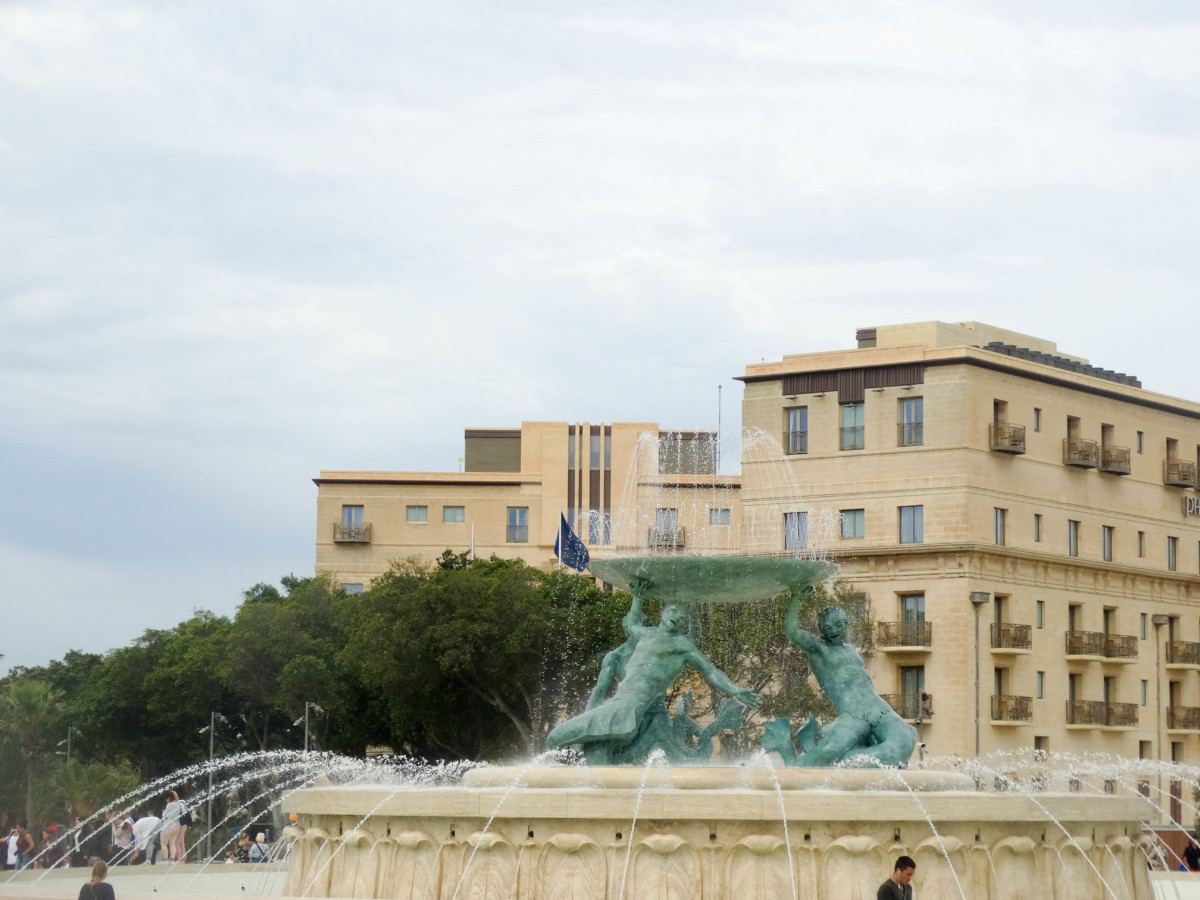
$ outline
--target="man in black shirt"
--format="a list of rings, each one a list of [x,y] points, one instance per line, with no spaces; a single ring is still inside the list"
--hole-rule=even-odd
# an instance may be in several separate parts
[[[881,885],[877,893],[877,900],[912,900],[913,896],[911,882],[915,869],[915,863],[913,859],[907,856],[900,856],[896,861],[893,875]]]
[[[1188,870],[1194,872],[1200,871],[1200,846],[1197,845],[1195,838],[1189,838],[1188,844],[1183,853],[1184,860]]]

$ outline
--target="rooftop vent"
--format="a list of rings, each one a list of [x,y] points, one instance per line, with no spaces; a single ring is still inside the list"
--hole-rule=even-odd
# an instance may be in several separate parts
[[[1079,362],[1059,356],[1016,346],[998,341],[994,341],[980,347],[982,349],[1045,365],[1095,377],[1132,387],[1139,388],[1143,385],[1136,377]]]

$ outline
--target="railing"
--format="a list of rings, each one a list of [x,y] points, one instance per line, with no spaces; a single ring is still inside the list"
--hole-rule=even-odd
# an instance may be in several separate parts
[[[1167,729],[1174,730],[1200,731],[1200,708],[1196,707],[1171,706],[1167,707]]]
[[[1108,445],[1104,445],[1101,449],[1099,469],[1104,472],[1121,475],[1128,475],[1131,471],[1131,452],[1129,448]]]
[[[994,423],[989,425],[989,445],[991,450],[1015,454],[1022,454],[1026,453],[1025,426],[1003,423]]]
[[[784,433],[784,445],[786,454],[803,454],[807,453],[807,430],[801,430],[799,431],[788,431]]]
[[[335,543],[371,543],[371,524],[352,525],[341,523],[333,523],[334,534],[333,539]]]
[[[1168,641],[1166,645],[1166,664],[1193,665],[1200,666],[1200,643],[1185,641]]]
[[[991,699],[992,707],[991,718],[995,721],[1032,721],[1032,698],[1027,696],[1001,695],[993,695]]]
[[[652,549],[667,549],[682,550],[686,545],[686,531],[683,526],[672,528],[666,528],[650,527],[648,542]]]
[[[903,447],[908,446],[919,446],[923,444],[923,422],[898,423],[898,445]]]
[[[1107,633],[1105,637],[1103,654],[1106,658],[1134,660],[1138,659],[1138,640],[1136,636]]]
[[[910,622],[883,622],[877,623],[877,643],[882,648],[909,647],[931,647],[932,639],[932,623],[922,621]]]
[[[1197,483],[1197,472],[1196,463],[1187,460],[1177,459],[1166,459],[1164,463],[1164,484],[1174,486],[1195,487]]]
[[[992,623],[991,628],[991,648],[996,649],[1020,649],[1027,650],[1032,648],[1032,627],[1028,625],[1009,623]]]
[[[1066,636],[1066,656],[1092,656],[1101,657],[1105,656],[1105,637],[1103,633],[1079,631],[1067,631]]]
[[[844,426],[840,428],[840,450],[859,450],[864,448],[864,426]]]
[[[528,525],[507,525],[506,541],[510,543],[524,543],[528,542]]]
[[[1097,441],[1079,438],[1064,438],[1063,443],[1063,461],[1065,465],[1087,468],[1096,468],[1099,461],[1099,450]]]
[[[1111,702],[1105,704],[1105,720],[1103,724],[1108,727],[1137,727],[1139,723],[1138,705],[1134,703],[1119,703]]]
[[[922,693],[900,693],[880,695],[883,700],[903,719],[914,720],[920,717],[923,721],[928,719],[934,715],[932,694]]]
[[[1075,725],[1100,726],[1107,724],[1106,705],[1103,701],[1069,700],[1066,703],[1066,725]]]

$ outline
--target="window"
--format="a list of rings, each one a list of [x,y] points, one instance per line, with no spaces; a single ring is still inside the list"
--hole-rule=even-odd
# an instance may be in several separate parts
[[[655,528],[656,536],[659,540],[668,539],[673,541],[678,531],[678,511],[674,508],[658,508],[655,512]]]
[[[863,509],[840,510],[841,524],[841,538],[863,538],[865,533],[865,513]]]
[[[919,446],[923,444],[923,397],[918,397],[900,399],[898,446]]]
[[[1042,514],[1034,514],[1034,526],[1033,530],[1035,542],[1041,542],[1042,520]]]
[[[1044,681],[1045,671],[1037,671],[1036,676],[1036,699],[1044,699]]]
[[[904,506],[899,508],[899,521],[900,543],[923,543],[923,506]]]
[[[1144,557],[1145,531],[1139,531],[1137,541],[1137,555],[1140,559]]]
[[[1148,698],[1148,681],[1144,679],[1141,682],[1141,706],[1147,706]]]
[[[528,507],[507,507],[507,533],[506,538],[507,542],[528,542]]]
[[[347,594],[359,594],[363,593],[364,587],[363,583],[341,583],[341,589]]]
[[[359,505],[344,505],[342,508],[342,523],[345,528],[360,528],[363,523],[363,506]]]
[[[595,544],[600,542],[600,534],[601,516],[599,509],[591,509],[588,514],[588,544]]]
[[[727,526],[731,524],[731,509],[727,508],[709,509],[709,524],[714,525]]]
[[[1140,613],[1140,639],[1145,640],[1147,637],[1147,623],[1148,617],[1147,613]]]
[[[1045,605],[1043,600],[1038,600],[1036,603],[1036,626],[1039,630],[1044,628],[1044,611]]]
[[[1113,547],[1114,527],[1105,525],[1107,526],[1102,526],[1102,560],[1111,562],[1113,558]]]
[[[802,454],[807,453],[807,406],[786,409],[786,425],[784,445],[786,454]]]
[[[1076,520],[1068,520],[1068,555],[1076,558],[1079,554],[1079,530],[1080,522]]]
[[[925,594],[919,594],[908,594],[900,596],[901,616],[903,622],[912,624],[925,623]]]
[[[463,523],[465,520],[465,506],[443,506],[443,523]]]
[[[1041,408],[1034,408],[1033,413],[1033,430],[1036,432],[1040,432]]]
[[[924,666],[904,666],[899,669],[901,692],[903,696],[903,710],[900,714],[903,718],[910,719],[917,718],[924,690]]]
[[[807,548],[807,512],[787,512],[785,516],[785,550],[797,550]]]
[[[1006,540],[1006,510],[1001,508],[994,508],[994,541],[997,546],[1005,546]]]
[[[1141,431],[1136,431],[1136,451],[1139,455],[1143,453],[1143,443],[1144,433]]]
[[[406,520],[410,523],[426,523],[428,520],[428,507],[424,505],[410,505],[406,507]]]
[[[596,470],[600,469],[601,449],[601,434],[591,434],[589,442],[589,469]]]
[[[1177,571],[1177,566],[1178,538],[1174,537],[1167,537],[1167,567],[1169,571]]]
[[[864,448],[864,403],[841,405],[840,450],[859,450]]]

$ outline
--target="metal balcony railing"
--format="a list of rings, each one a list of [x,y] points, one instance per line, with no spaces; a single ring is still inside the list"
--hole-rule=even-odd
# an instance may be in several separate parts
[[[659,550],[667,549],[672,550],[683,550],[686,545],[686,529],[681,526],[673,528],[665,528],[651,527],[649,531],[648,543],[652,549]]]
[[[1103,701],[1070,700],[1066,701],[1066,725],[1078,725],[1101,726],[1106,724],[1106,705]]]
[[[1097,441],[1079,438],[1064,438],[1063,443],[1063,461],[1064,465],[1086,468],[1097,468],[1099,460],[1099,449]]]
[[[1108,727],[1137,727],[1139,720],[1137,703],[1122,703],[1110,702],[1105,704],[1105,720],[1103,724]]]
[[[877,643],[882,648],[919,647],[931,647],[932,641],[932,623],[922,621],[908,622],[883,622],[877,623]]]
[[[1134,660],[1138,659],[1138,640],[1136,636],[1109,633],[1105,635],[1103,654],[1106,658]]]
[[[992,707],[991,717],[993,721],[1032,721],[1032,698],[1027,696],[1001,695],[993,695],[991,699]]]
[[[1103,657],[1105,653],[1105,634],[1096,632],[1076,631],[1069,631],[1065,633],[1066,644],[1065,651],[1067,656],[1090,656]]]
[[[798,431],[785,431],[783,443],[785,448],[785,453],[790,455],[807,453],[807,431],[802,430]]]
[[[1018,649],[1027,650],[1032,648],[1032,626],[1013,623],[991,623],[991,648],[996,649]]]
[[[1200,731],[1200,708],[1196,707],[1171,706],[1167,707],[1167,729],[1174,730]]]
[[[1164,484],[1174,486],[1195,487],[1197,483],[1197,470],[1196,463],[1187,460],[1177,459],[1166,459],[1164,463]]]
[[[1005,423],[994,423],[989,425],[989,445],[991,450],[1015,454],[1026,454],[1025,426]]]
[[[922,720],[927,720],[934,715],[932,695],[924,692],[917,693],[898,693],[881,695],[882,699],[902,718],[915,721],[919,715]]]
[[[371,543],[371,524],[352,525],[341,523],[333,523],[334,534],[333,539],[335,543]]]
[[[1166,664],[1171,665],[1191,665],[1200,666],[1200,643],[1185,641],[1168,641],[1166,645]]]
[[[1101,447],[1099,470],[1112,474],[1127,475],[1131,473],[1131,452],[1129,448],[1107,445]]]
[[[860,450],[864,448],[864,426],[844,426],[840,428],[840,450]]]
[[[923,422],[898,423],[898,445],[903,447],[910,446],[919,446],[923,444]]]

